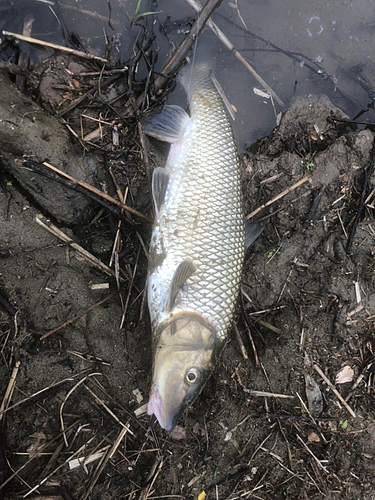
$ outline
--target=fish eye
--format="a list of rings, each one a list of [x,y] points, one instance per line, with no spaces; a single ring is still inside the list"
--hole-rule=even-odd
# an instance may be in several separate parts
[[[197,382],[199,377],[199,373],[197,369],[195,368],[190,368],[186,375],[186,380],[189,384],[193,384]]]

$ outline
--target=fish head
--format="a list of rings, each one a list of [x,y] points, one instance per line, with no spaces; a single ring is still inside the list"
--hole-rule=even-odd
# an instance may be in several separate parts
[[[161,332],[156,345],[152,387],[148,407],[148,415],[154,414],[162,428],[171,431],[175,426],[179,415],[184,408],[196,398],[202,389],[211,371],[216,337],[213,330],[201,316],[194,313],[181,313],[167,325]]]

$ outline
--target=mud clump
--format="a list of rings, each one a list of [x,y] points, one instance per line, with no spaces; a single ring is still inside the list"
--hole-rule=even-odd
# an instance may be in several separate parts
[[[53,164],[57,168],[79,180],[95,184],[95,174],[98,169],[98,162],[89,155],[82,156],[82,150],[73,146],[66,128],[55,118],[46,113],[29,98],[21,94],[5,72],[0,72],[0,112],[1,116],[0,133],[1,168],[13,175],[24,189],[26,194],[55,219],[69,225],[87,222],[93,214],[93,203],[85,196],[63,186],[57,186],[56,181],[48,179],[40,174],[30,170],[24,162],[30,162],[41,164],[48,162]]]

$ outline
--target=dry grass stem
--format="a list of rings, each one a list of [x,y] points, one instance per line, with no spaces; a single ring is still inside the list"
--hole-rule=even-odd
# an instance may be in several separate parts
[[[259,359],[254,341],[252,335],[250,328],[246,325],[246,329],[253,351],[254,354],[256,367],[259,367],[260,365]]]
[[[322,378],[324,380],[340,401],[354,418],[357,417],[355,413],[334,386],[331,382],[322,371],[315,363],[313,366],[315,370]]]
[[[248,358],[247,352],[237,327],[236,323],[233,323],[234,330],[235,332],[236,338],[240,347],[241,352],[244,359],[245,360],[249,359]]]
[[[361,296],[360,286],[358,281],[356,281],[355,283],[354,281],[356,297],[357,304],[358,304],[362,301]]]
[[[96,188],[85,182],[77,180],[68,174],[58,169],[47,162],[43,162],[43,165],[78,185],[97,195],[115,205],[120,208],[129,212],[147,221],[148,222],[152,223],[153,221],[147,217],[131,207],[120,202],[115,199],[102,191]]]
[[[43,479],[34,487],[25,494],[23,498],[25,498],[42,486],[44,484],[59,470],[69,463],[69,461],[83,451],[95,438],[95,436],[91,438],[75,452],[68,458]]]
[[[0,407],[0,422],[1,422],[4,416],[4,410],[6,410],[9,406],[14,390],[16,380],[19,368],[21,363],[17,360],[13,369],[7,388]]]
[[[84,370],[84,371],[55,383],[35,393],[12,405],[7,408],[0,410],[0,415],[1,415],[14,408],[20,405],[41,394],[49,390],[66,382],[70,381],[88,371],[89,370]]]
[[[187,34],[170,59],[157,76],[154,82],[154,90],[157,95],[176,74],[196,40],[198,36],[205,27],[207,21],[211,14],[223,0],[208,0],[197,19]],[[84,140],[88,142],[95,140],[100,136],[101,131],[100,127],[85,136]],[[127,106],[121,116],[124,117],[134,113],[134,106],[132,103]],[[137,98],[137,105],[139,109],[142,106],[146,97],[145,91]],[[112,125],[116,125],[116,121],[112,121]]]
[[[300,351],[303,351],[305,343],[305,329],[306,328],[302,327],[300,341],[299,347]]]
[[[60,434],[59,434],[54,438],[50,441],[43,445],[42,448],[32,455],[27,462],[22,465],[18,470],[13,472],[0,486],[0,490],[1,490],[12,480],[16,477],[17,477],[19,473],[29,465],[33,460],[39,456],[41,452],[51,445],[52,443],[56,441],[61,437],[62,433]],[[69,430],[76,426],[78,422],[76,422],[70,426]]]
[[[129,429],[124,426],[121,430],[117,438],[106,454],[103,459],[99,464],[92,477],[90,483],[81,499],[82,500],[86,500],[89,496],[105,467],[108,462],[113,456],[125,435]]]
[[[304,442],[302,438],[297,433],[297,438],[302,444],[308,452],[314,459],[319,467],[323,470],[328,474],[328,470],[324,467],[320,461],[314,454],[310,449]]]
[[[134,409],[134,414],[137,418],[142,415],[147,414],[148,403],[144,403],[144,404],[135,410]]]
[[[109,283],[102,283],[98,284],[93,284],[88,287],[92,290],[100,290],[109,289]]]
[[[102,375],[102,374],[98,372],[99,373],[92,373],[86,376],[77,382],[68,392],[60,406],[59,413],[61,429],[66,447],[69,448],[69,444],[65,433],[65,428],[63,418],[63,412],[64,406],[66,402],[72,393],[76,390],[79,385],[85,382],[88,378],[89,377],[97,375]]]
[[[282,192],[274,198],[259,207],[248,215],[246,217],[248,220],[265,208],[269,206],[285,196],[292,191],[296,189],[300,186],[306,182],[310,182],[310,180],[311,180],[309,176],[305,176],[300,180],[296,183]]]
[[[294,399],[295,397],[296,396],[280,394],[276,393],[260,391],[252,390],[248,389],[244,389],[244,392],[246,392],[254,396],[259,397],[272,397],[286,399]]]
[[[99,357],[88,354],[84,354],[77,351],[69,350],[65,351],[71,355],[79,357],[81,359],[86,361],[90,363],[98,363],[106,366],[110,366],[112,364],[111,363],[104,360]]]
[[[278,173],[280,174],[276,174],[268,178],[264,179],[259,183],[260,185],[265,184],[271,183],[275,181],[280,178],[280,177],[284,175],[283,173]]]
[[[316,422],[307,405],[305,404],[300,395],[297,391],[296,394],[304,410],[305,411],[307,412],[315,426],[316,426],[316,428],[320,434],[325,444],[327,443],[327,441]]]
[[[359,312],[364,309],[364,305],[361,303],[353,310],[347,314],[347,319],[349,320],[351,317]]]
[[[262,320],[258,320],[257,323],[258,325],[262,326],[279,335],[283,334],[282,333],[282,330],[274,326],[269,323]]]
[[[129,426],[123,423],[109,408],[90,388],[85,385],[84,384],[84,388],[92,395],[96,402],[103,406],[104,409],[115,419],[117,423],[123,427],[128,432],[133,436],[135,436],[135,434],[131,431]]]
[[[97,307],[106,302],[115,296],[120,292],[118,291],[115,292],[98,302],[94,304],[81,313],[77,315],[73,318],[67,321],[58,327],[55,328],[49,331],[43,335],[39,340],[43,340],[52,334],[58,331],[68,325],[74,322],[78,319],[85,315],[92,310]]]
[[[248,315],[249,317],[254,316],[256,316],[268,313],[268,312],[272,312],[283,309],[287,307],[286,305],[281,305],[276,307],[267,309],[265,310],[261,310],[248,313]],[[246,298],[248,296],[243,292],[241,293],[243,293]]]
[[[39,45],[56,50],[69,53],[74,55],[85,59],[96,60],[103,63],[108,63],[107,59],[80,51],[76,50],[66,47],[40,40],[30,37],[3,30],[3,36],[9,36],[34,44]]]
[[[270,433],[262,442],[255,450],[250,458],[251,461],[255,456],[261,447],[263,447],[263,446],[267,440],[271,437],[272,433]]]
[[[152,490],[154,483],[158,476],[164,463],[162,459],[156,463],[157,466],[155,472],[149,485],[144,488],[141,493],[139,499],[141,500],[145,500],[149,499],[152,492]]]
[[[134,264],[134,269],[132,275],[131,282],[130,282],[127,296],[126,301],[124,307],[123,313],[120,326],[120,330],[122,328],[124,323],[127,310],[133,286],[134,280],[136,273],[137,269],[141,246],[138,247],[138,248],[135,265]]]
[[[73,470],[80,467],[87,465],[103,457],[105,451],[99,451],[101,452],[93,453],[86,457],[82,457],[71,460],[68,464],[69,466],[69,470]],[[110,446],[110,445],[106,445],[105,450],[107,450]]]
[[[28,488],[30,489],[31,487],[18,473],[14,470],[8,459],[6,459],[7,463],[8,466],[10,471],[14,474],[14,478],[15,477]],[[38,492],[39,494],[39,491]]]
[[[229,51],[233,53],[236,57],[248,70],[259,83],[263,87],[264,87],[280,106],[284,108],[286,106],[283,102],[272,89],[260,76],[252,67],[244,57],[237,51],[232,43],[224,34],[218,27],[218,26],[209,19],[208,18],[207,25],[215,34],[218,38],[225,46]],[[194,0],[186,0],[197,12],[201,12],[202,7],[199,3]]]
[[[107,266],[94,256],[82,247],[76,243],[58,228],[52,224],[47,225],[43,221],[36,217],[35,222],[37,223],[44,229],[62,241],[69,244],[72,248],[78,252],[81,256],[93,266],[97,268],[101,271],[110,276],[115,276],[114,271]]]

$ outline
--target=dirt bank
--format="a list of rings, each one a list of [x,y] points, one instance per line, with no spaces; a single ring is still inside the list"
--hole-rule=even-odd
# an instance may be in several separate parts
[[[116,277],[89,264],[82,254],[47,231],[40,223],[50,227],[48,204],[43,205],[28,186],[9,172],[2,172],[0,200],[0,282],[2,302],[0,309],[0,394],[4,395],[14,368],[19,365],[10,409],[5,413],[2,446],[11,467],[3,466],[4,498],[16,498],[32,491],[30,499],[38,493],[78,499],[158,498],[167,495],[191,500],[205,490],[209,498],[301,499],[306,498],[373,498],[375,439],[373,378],[375,345],[373,331],[375,313],[373,192],[374,176],[370,177],[364,198],[365,206],[348,253],[347,248],[371,158],[373,134],[334,120],[347,118],[322,95],[297,100],[274,131],[243,158],[246,211],[266,227],[246,257],[236,322],[247,360],[233,331],[215,370],[200,398],[182,416],[180,429],[172,435],[157,428],[148,433],[148,415],[133,413],[147,401],[151,370],[151,346],[148,313],[144,306],[148,240],[151,225],[135,217],[122,221],[118,254],[122,272],[118,277],[121,293],[117,294]],[[128,188],[128,204],[151,217],[148,183],[134,123],[129,123],[118,148],[113,147],[109,162],[122,189]],[[51,218],[61,231],[108,266],[119,221],[96,204],[91,218],[84,224],[67,224],[53,214]],[[98,162],[91,182],[105,181],[114,197],[107,165]],[[344,366],[348,382],[337,384],[333,393],[324,377],[334,384],[337,375]],[[50,180],[50,200],[58,199],[63,187]],[[89,307],[107,298],[100,306]]]

